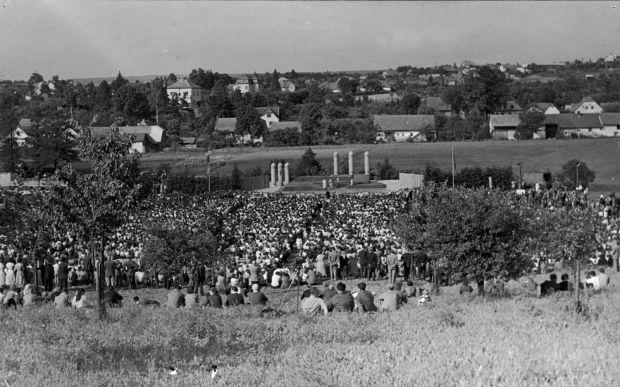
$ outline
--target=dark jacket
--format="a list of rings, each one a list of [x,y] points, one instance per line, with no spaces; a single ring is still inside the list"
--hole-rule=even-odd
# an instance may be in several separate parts
[[[336,311],[349,312],[353,311],[354,305],[354,300],[350,292],[344,293],[339,293],[332,297],[327,303],[328,310],[332,311]]]
[[[205,305],[208,306],[216,308],[222,308],[223,304],[221,295],[214,294],[208,296],[205,301]]]
[[[363,267],[367,265],[368,263],[368,252],[366,249],[362,249],[364,250],[361,250],[358,257],[358,261],[361,267]]]
[[[241,294],[235,293],[233,293],[228,296],[228,304],[231,306],[244,305],[245,301],[244,302],[244,298]]]
[[[255,305],[266,305],[268,299],[263,293],[259,292],[253,292],[248,294],[248,297],[250,304]]]
[[[367,258],[368,256],[368,266],[373,267],[377,267],[378,262],[378,258],[376,253],[374,252],[369,252]]]
[[[376,311],[377,309],[374,303],[374,297],[371,292],[365,291],[359,291],[357,296],[356,298],[357,302],[361,305],[363,309],[362,311],[365,312],[369,312]]]

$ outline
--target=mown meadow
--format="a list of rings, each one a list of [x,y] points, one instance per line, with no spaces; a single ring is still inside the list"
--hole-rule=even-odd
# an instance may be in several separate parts
[[[616,287],[601,294],[586,296],[587,314],[574,315],[571,295],[558,294],[544,300],[524,294],[521,283],[510,283],[512,297],[502,299],[462,298],[456,294],[456,287],[443,288],[430,304],[419,306],[414,301],[398,312],[361,315],[337,313],[329,316],[306,317],[295,312],[297,291],[269,293],[271,306],[287,312],[283,317],[260,316],[260,309],[246,307],[223,309],[170,310],[165,308],[138,307],[127,301],[123,308],[110,310],[108,321],[99,321],[94,310],[55,311],[50,305],[0,312],[0,329],[3,333],[0,355],[0,375],[9,386],[158,385],[291,385],[295,386],[318,385],[426,385],[520,385],[618,385],[620,378],[618,363],[620,356],[620,275],[611,278]],[[121,291],[127,300],[135,295],[165,301],[165,290]],[[381,292],[386,284],[370,283],[369,290]],[[218,365],[218,373],[212,381],[210,374],[212,364]],[[168,374],[170,365],[179,369],[176,375]],[[348,281],[351,289],[357,281]]]

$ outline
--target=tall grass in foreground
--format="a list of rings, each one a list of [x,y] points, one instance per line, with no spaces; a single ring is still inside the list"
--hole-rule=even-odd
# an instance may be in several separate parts
[[[169,310],[165,308],[142,308],[131,305],[110,310],[108,322],[99,322],[94,310],[55,311],[49,306],[0,313],[1,348],[0,355],[0,378],[5,377],[10,386],[147,385],[346,385],[616,385],[620,379],[618,360],[620,356],[620,292],[617,288],[588,299],[588,316],[574,316],[571,296],[559,294],[547,299],[537,299],[519,295],[500,300],[460,299],[450,287],[428,305],[408,304],[402,311],[369,315],[345,314],[309,318],[294,313],[296,292],[271,294],[270,299],[289,313],[282,318],[260,317],[260,310],[249,307],[225,309]],[[139,294],[163,300],[164,291],[141,290]],[[218,364],[219,372],[213,381],[210,377],[210,364]],[[168,366],[176,366],[180,372],[174,376],[168,374]]]

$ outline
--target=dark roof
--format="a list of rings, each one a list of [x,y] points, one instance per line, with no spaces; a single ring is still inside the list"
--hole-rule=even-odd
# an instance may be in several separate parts
[[[299,132],[303,131],[302,130],[302,127],[300,122],[296,121],[282,121],[278,122],[272,122],[270,127],[269,130],[271,132],[278,130],[289,129],[295,129]]]
[[[260,116],[267,114],[274,114],[279,117],[280,113],[280,108],[277,106],[268,106],[266,107],[255,107],[254,109],[258,112]]]
[[[600,116],[601,121],[603,125],[607,126],[620,125],[620,113],[601,113]]]
[[[18,126],[23,129],[27,129],[31,127],[32,125],[31,119],[25,118],[23,118],[19,120]]]
[[[580,103],[591,102],[597,102],[589,95],[587,96],[586,96],[582,99]]]
[[[195,137],[180,137],[179,139],[179,143],[183,145],[189,145],[194,144],[197,142],[197,138]]]
[[[420,131],[429,128],[434,129],[435,125],[434,119],[434,115],[373,115],[373,121],[380,131],[388,132],[407,131]]]
[[[551,107],[555,107],[556,106],[552,103],[548,102],[537,102],[532,105],[538,108],[544,112],[545,111],[549,108]]]
[[[427,97],[423,99],[422,104],[426,105],[427,107],[439,112],[446,111],[451,111],[451,109],[450,105],[445,102],[442,98],[438,97]]]
[[[570,129],[593,128],[603,128],[598,114],[581,114],[565,113],[567,114],[546,115],[543,124],[546,125],[557,125],[561,129]]]
[[[510,128],[512,129],[517,127],[521,122],[521,121],[518,115],[490,115],[490,126],[496,129],[503,128]]]
[[[215,125],[215,129],[216,131],[233,133],[236,129],[236,125],[237,119],[235,118],[218,118]]]
[[[187,89],[191,88],[192,89],[202,89],[199,86],[191,82],[187,79],[181,79],[171,85],[167,86],[167,89]]]
[[[127,126],[119,127],[119,133],[123,134],[136,136],[134,142],[144,142],[148,135],[149,140],[155,143],[159,142],[149,136],[151,126],[139,125],[141,126]],[[108,135],[110,131],[111,127],[90,127],[94,135],[99,137]]]
[[[500,111],[514,111],[512,112],[522,111],[522,110],[521,106],[513,99],[511,99],[505,102],[499,110]]]

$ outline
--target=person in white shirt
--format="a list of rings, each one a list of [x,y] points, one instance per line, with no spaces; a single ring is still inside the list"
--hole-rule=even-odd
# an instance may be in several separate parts
[[[600,268],[597,276],[598,278],[599,286],[600,290],[608,288],[610,284],[610,280],[609,276],[605,273],[605,269],[604,268]]]
[[[599,279],[596,275],[596,272],[592,271],[591,271],[586,274],[586,278],[584,282],[585,283],[585,287],[593,290],[596,291],[600,290],[600,284]]]

